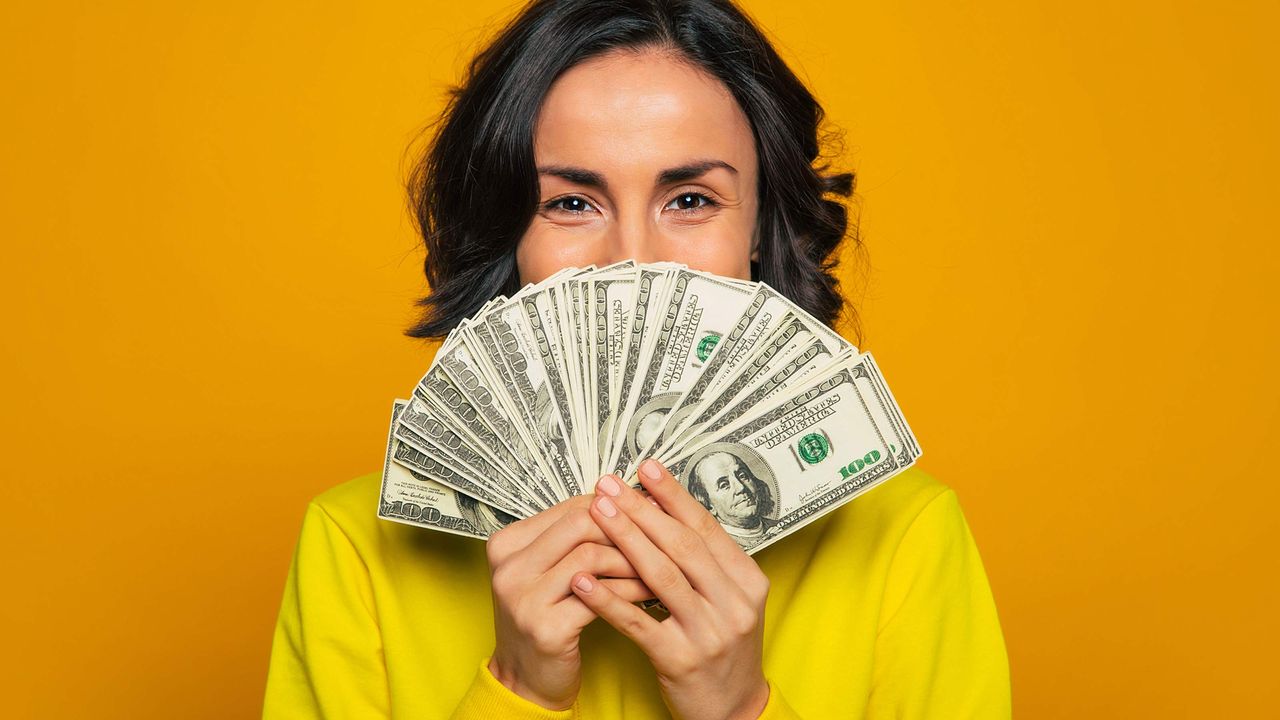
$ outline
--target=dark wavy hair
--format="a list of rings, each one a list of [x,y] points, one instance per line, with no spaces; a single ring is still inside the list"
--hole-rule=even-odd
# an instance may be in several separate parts
[[[838,133],[821,134],[824,110],[745,12],[728,0],[534,0],[471,60],[462,84],[450,87],[434,139],[415,162],[406,184],[417,229],[425,243],[424,269],[430,292],[418,301],[423,316],[405,334],[418,338],[440,338],[498,294],[512,295],[520,286],[514,251],[536,212],[540,192],[533,147],[534,128],[543,99],[557,76],[582,61],[613,51],[655,49],[668,52],[719,79],[735,97],[752,127],[759,164],[757,238],[758,261],[752,263],[752,279],[765,282],[829,326],[846,310],[854,333],[861,339],[856,309],[845,306],[833,271],[838,260],[837,248],[848,233],[859,246],[856,224],[851,231],[847,205],[826,195],[852,196],[856,180],[853,172],[827,174],[828,164],[816,165],[823,140],[835,139]]]

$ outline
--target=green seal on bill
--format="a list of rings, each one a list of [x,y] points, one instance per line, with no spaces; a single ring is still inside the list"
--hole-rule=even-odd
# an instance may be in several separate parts
[[[817,433],[810,433],[801,438],[797,446],[799,456],[806,462],[810,464],[815,464],[823,460],[828,454],[830,447],[829,442],[824,435]]]
[[[699,361],[705,362],[718,342],[721,336],[713,333],[709,333],[701,339],[698,344],[695,351]]]

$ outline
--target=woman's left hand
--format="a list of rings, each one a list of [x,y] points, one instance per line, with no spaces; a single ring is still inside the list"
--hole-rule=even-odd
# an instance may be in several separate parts
[[[763,623],[769,581],[754,560],[743,551],[714,518],[659,462],[648,459],[640,468],[641,483],[656,503],[609,474],[599,480],[590,514],[632,564],[640,577],[670,611],[670,617],[660,621],[616,594],[587,573],[574,574],[571,588],[588,607],[633,641],[646,653],[655,669],[669,710],[681,720],[731,720],[758,718],[768,701],[769,689],[762,667]]]

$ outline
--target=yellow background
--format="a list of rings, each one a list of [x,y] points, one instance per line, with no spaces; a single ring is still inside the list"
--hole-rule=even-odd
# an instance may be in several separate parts
[[[858,170],[868,282],[847,275],[875,354],[926,451],[921,465],[957,490],[988,567],[1011,657],[1015,711],[1020,718],[1260,717],[1277,707],[1276,451],[1278,406],[1276,175],[1279,165],[1274,2],[1156,2],[835,3],[790,0],[748,4],[845,132],[846,166]],[[403,208],[404,151],[477,45],[515,6],[504,2],[224,3],[29,3],[8,7],[0,31],[0,197],[3,414],[3,698],[6,717],[243,718],[259,713],[270,635],[305,502],[325,488],[380,467],[391,398],[407,393],[427,366],[430,348],[401,336],[421,284],[414,233]]]

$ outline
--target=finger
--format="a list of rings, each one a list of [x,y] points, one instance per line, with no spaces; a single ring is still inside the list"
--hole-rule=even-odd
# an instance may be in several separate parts
[[[606,476],[597,484],[597,493],[610,496],[618,507],[635,523],[654,545],[676,563],[694,589],[716,605],[730,599],[741,599],[743,595],[710,552],[707,545],[699,534],[676,518],[657,508],[635,489],[614,481],[612,477]]]
[[[580,629],[584,627],[597,617],[597,613],[585,604],[577,595],[565,588],[564,598],[551,606],[550,618],[557,618],[567,626]],[[627,603],[640,603],[647,600],[651,600],[654,596],[651,590],[639,580],[619,578],[595,578],[594,582],[607,588],[623,601]]]
[[[727,532],[702,503],[692,496],[682,483],[674,477],[664,465],[651,457],[641,464],[637,473],[643,487],[659,504],[665,512],[693,530],[699,535],[720,565],[728,574],[741,582],[742,578],[753,576],[759,572],[758,565]]]
[[[605,585],[617,595],[628,602],[634,603],[654,599],[654,593],[641,580],[629,578],[598,578],[597,581]]]
[[[683,620],[694,621],[705,615],[706,601],[696,593],[678,565],[654,544],[626,513],[615,504],[613,495],[621,484],[615,476],[605,475],[597,485],[597,494],[590,511],[592,517],[630,561],[642,579],[674,614]]]
[[[498,538],[508,541],[516,547],[521,547],[531,541],[557,521],[566,513],[576,508],[586,508],[590,502],[590,496],[580,495],[571,498],[529,517],[507,525],[491,535],[490,542]]]
[[[568,585],[573,575],[578,572],[588,572],[597,577],[605,577],[638,579],[638,575],[631,563],[618,548],[594,543],[584,543],[574,548],[543,574],[534,584],[530,591],[533,595],[548,604],[559,598],[569,594]]]
[[[576,594],[570,592],[551,606],[544,621],[560,628],[569,628],[580,631],[597,618],[597,613],[583,602]],[[557,633],[553,627],[548,627],[549,634],[569,635],[567,631]]]
[[[579,502],[559,514],[559,518],[522,548],[509,555],[510,561],[521,563],[534,576],[544,573],[567,555],[575,548],[585,543],[595,543],[603,545],[613,545],[612,541],[592,519],[585,508],[589,500]]]
[[[643,610],[612,591],[609,585],[585,573],[580,573],[574,576],[571,587],[574,594],[583,604],[625,636],[637,644],[643,652],[652,657],[662,644],[663,630],[661,624]]]

